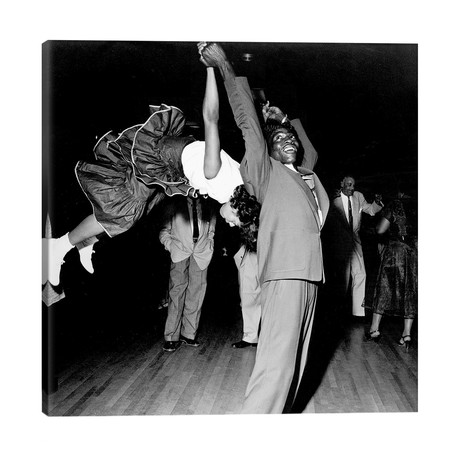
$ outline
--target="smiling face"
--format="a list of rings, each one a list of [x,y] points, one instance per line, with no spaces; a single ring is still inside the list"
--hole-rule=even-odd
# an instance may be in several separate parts
[[[281,127],[273,132],[270,138],[270,156],[274,159],[284,164],[291,164],[295,163],[299,146],[299,142],[293,133],[284,127]]]
[[[220,214],[231,227],[236,226],[240,227],[241,226],[241,222],[238,216],[237,212],[230,204],[230,202],[227,202],[221,206],[220,210]]]
[[[355,182],[355,180],[351,177],[346,177],[342,180],[341,185],[341,190],[344,195],[348,196],[352,196],[354,192]]]

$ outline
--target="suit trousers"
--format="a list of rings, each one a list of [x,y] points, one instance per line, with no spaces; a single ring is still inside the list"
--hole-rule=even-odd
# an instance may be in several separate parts
[[[349,286],[351,281],[352,312],[352,316],[356,316],[361,317],[365,316],[365,312],[364,303],[365,295],[366,273],[363,256],[355,249],[352,253],[350,262],[347,265],[345,273],[346,279],[346,286]]]
[[[258,275],[257,253],[246,251],[244,246],[235,254],[234,258],[238,271],[240,297],[243,322],[243,340],[249,343],[258,343],[259,327],[261,316],[261,308],[260,287]]]
[[[177,263],[171,262],[169,288],[169,298],[168,313],[165,326],[164,337],[166,341],[178,341],[181,334],[188,339],[194,339],[198,328],[202,307],[207,285],[207,269],[201,270],[192,256]]]
[[[300,381],[298,377],[302,376],[306,363],[312,328],[317,296],[317,284],[304,280],[291,279],[268,281],[261,286],[262,313],[261,327],[255,363],[246,391],[242,413],[255,414],[282,413],[292,384],[294,388],[294,396],[298,389]],[[293,382],[294,375],[297,376]]]

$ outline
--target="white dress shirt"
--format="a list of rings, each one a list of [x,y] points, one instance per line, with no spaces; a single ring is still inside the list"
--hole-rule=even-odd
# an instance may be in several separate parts
[[[348,196],[342,193],[341,191],[341,197],[343,206],[348,223],[349,222],[348,203]],[[350,200],[352,208],[353,210],[353,196],[350,196]]]

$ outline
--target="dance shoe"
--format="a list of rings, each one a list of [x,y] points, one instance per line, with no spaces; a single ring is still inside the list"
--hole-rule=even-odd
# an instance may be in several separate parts
[[[364,334],[364,341],[368,342],[370,341],[377,342],[380,340],[381,336],[380,332],[377,330],[373,331],[370,331]]]
[[[398,342],[398,343],[400,346],[404,346],[407,352],[409,350],[412,344],[411,341],[411,336],[409,335],[404,335],[406,336],[401,336],[401,337]]]
[[[196,347],[197,347],[201,344],[199,342],[194,339],[190,339],[185,337],[181,335],[180,337],[180,341],[185,344],[189,346]]]
[[[173,352],[177,350],[180,346],[181,345],[179,341],[165,341],[163,346],[163,350],[169,352]]]
[[[232,344],[232,348],[240,348],[253,347],[257,347],[257,343],[250,343],[243,340],[240,341]]]
[[[89,273],[93,274],[94,270],[92,262],[92,255],[94,252],[93,248],[94,244],[91,244],[91,245],[84,247],[81,249],[79,249],[80,261],[82,265]]]

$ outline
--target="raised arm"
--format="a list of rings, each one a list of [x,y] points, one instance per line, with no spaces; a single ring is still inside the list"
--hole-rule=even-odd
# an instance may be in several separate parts
[[[360,203],[361,211],[373,216],[379,212],[383,207],[383,204],[381,200],[382,199],[381,195],[377,194],[375,195],[375,199],[372,203],[368,203],[365,199],[363,195],[361,193],[362,199]]]
[[[216,80],[213,67],[206,67],[207,74],[205,94],[203,102],[203,113],[205,137],[204,175],[208,179],[213,179],[218,173],[221,167],[220,146],[220,141],[218,128],[219,112],[219,100]]]
[[[202,49],[202,56],[206,64],[218,68],[223,78],[229,101],[237,125],[242,132],[245,144],[245,155],[240,165],[240,171],[247,189],[256,196],[259,201],[263,200],[264,191],[266,187],[266,180],[269,174],[270,162],[264,137],[258,119],[250,89],[246,78],[236,77],[232,66],[221,47],[215,43],[206,43]]]
[[[218,67],[224,81],[236,77],[234,70],[225,53],[221,47],[215,43],[203,42],[198,43],[198,49],[201,57],[200,59],[205,65],[214,67]]]
[[[275,120],[280,123],[285,123],[283,122],[288,121],[287,115],[284,114],[278,107],[274,106],[270,106],[270,102],[268,100],[262,107],[262,113],[264,121],[265,123],[268,119],[272,119]]]
[[[290,121],[292,125],[296,131],[300,142],[303,148],[303,155],[302,162],[300,166],[307,169],[314,170],[318,157],[318,153],[312,144],[307,135],[299,118],[297,118]]]

